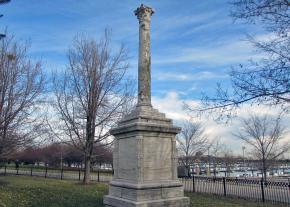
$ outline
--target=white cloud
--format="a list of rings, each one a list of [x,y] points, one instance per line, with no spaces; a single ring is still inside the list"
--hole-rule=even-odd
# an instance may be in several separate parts
[[[183,108],[184,104],[185,103],[193,107],[196,107],[200,105],[200,101],[196,100],[185,100],[181,99],[178,92],[174,91],[170,91],[163,97],[152,97],[153,106],[161,112],[165,113],[167,117],[173,119],[176,124],[180,124],[186,120],[200,121],[204,125],[206,132],[211,140],[213,140],[217,138],[221,138],[221,142],[225,144],[233,150],[234,154],[241,155],[242,151],[242,146],[246,144],[234,137],[233,133],[239,129],[240,125],[240,118],[235,118],[227,125],[223,124],[219,124],[214,121],[209,117],[192,118]],[[245,118],[253,113],[262,115],[265,114],[272,116],[276,116],[279,112],[279,108],[271,108],[264,106],[254,106],[247,103],[245,106],[238,110],[238,117]],[[289,123],[290,115],[285,117],[285,123]],[[290,140],[290,132],[286,136]]]
[[[259,34],[261,35],[254,36],[254,37],[257,41],[266,42],[273,40],[277,38],[277,35],[276,34],[271,32],[272,33]],[[290,34],[290,33],[288,33],[288,37]]]
[[[210,72],[211,71],[201,71],[203,72],[191,73],[176,73],[174,72],[158,73],[152,77],[155,78],[153,79],[160,81],[189,81],[200,80],[219,79],[223,79],[228,77],[228,75],[226,74]]]
[[[176,121],[189,120],[190,118],[185,112],[183,109],[183,100],[179,99],[178,94],[177,92],[171,91],[172,92],[168,92],[165,97],[162,98],[158,97],[154,97],[152,98],[153,106],[158,109],[162,112],[164,113],[170,118]]]
[[[170,16],[163,16],[162,21],[157,22],[156,25],[161,29],[161,30],[168,29],[176,28],[189,25],[195,24],[199,24],[202,22],[208,22],[208,21],[213,19],[217,16],[218,16],[220,11],[216,10],[214,11],[213,11],[205,13],[201,12],[198,14],[194,13],[196,14],[184,15],[186,14],[174,15],[170,14]],[[158,26],[163,26],[161,27]]]
[[[254,49],[251,44],[246,41],[244,41],[233,39],[234,40],[215,42],[209,46],[201,47],[189,47],[175,48],[170,52],[168,50],[166,55],[162,55],[154,59],[154,64],[165,64],[184,63],[189,62],[204,66],[209,66],[214,67],[236,64],[250,60],[251,58],[258,59],[262,58],[263,56],[254,52]]]

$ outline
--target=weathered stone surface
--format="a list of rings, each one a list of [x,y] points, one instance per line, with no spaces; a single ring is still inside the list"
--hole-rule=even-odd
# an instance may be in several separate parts
[[[142,5],[135,12],[139,20],[139,35],[138,97],[138,103],[135,109],[120,122],[117,127],[111,130],[111,134],[115,137],[113,158],[114,166],[114,176],[109,187],[109,195],[105,196],[104,203],[106,206],[117,207],[189,207],[189,198],[184,197],[183,186],[177,178],[177,168],[176,135],[181,129],[173,126],[171,119],[166,118],[164,114],[155,109],[151,106],[150,81],[150,20],[153,10],[149,7]]]
[[[112,197],[117,197],[134,201],[141,201],[156,200],[172,198],[179,197],[183,197],[183,188],[182,186],[172,187],[167,187],[159,188],[161,187],[151,188],[144,188],[140,189],[130,188],[126,188],[118,186],[111,185],[109,195],[114,196]]]
[[[115,173],[114,178],[120,179],[124,179],[128,181],[135,182],[143,181],[152,182],[165,180],[166,181],[176,179],[176,162],[175,136],[178,129],[172,126],[152,125],[146,125],[137,121],[131,124],[132,127],[123,127],[114,129],[112,132],[116,139],[114,153],[114,159]]]
[[[138,73],[138,80],[140,84],[138,84],[138,105],[151,105],[151,63],[150,40],[150,26],[151,16],[154,12],[151,7],[144,6],[143,4],[134,12],[137,17],[139,21],[139,50]]]
[[[138,202],[120,198],[116,199],[116,197],[108,196],[105,199],[105,203],[110,203],[105,205],[107,207],[116,207],[114,206],[123,207],[188,207],[189,205],[189,199],[186,197],[182,197],[166,199],[155,200],[145,201],[140,201]]]
[[[176,135],[180,129],[172,125],[172,121],[168,119],[156,110],[145,107],[149,110],[143,110],[136,109],[132,114],[127,117],[115,128],[110,131],[115,137],[114,160],[115,173],[113,179],[110,184],[109,191],[109,195],[104,198],[104,203],[108,206],[112,206],[116,207],[127,206],[141,207],[158,206],[163,207],[167,206],[182,207],[189,207],[189,199],[183,196],[183,186],[177,178],[177,170]]]
[[[143,174],[143,179],[144,181],[163,180],[171,180],[172,178],[172,149],[171,144],[172,138],[165,138],[161,137],[157,138],[152,136],[153,137],[145,137],[143,143],[144,143],[143,154],[143,161],[142,165],[144,173]]]

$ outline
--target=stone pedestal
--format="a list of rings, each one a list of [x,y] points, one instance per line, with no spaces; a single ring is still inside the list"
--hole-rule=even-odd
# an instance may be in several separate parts
[[[175,137],[180,129],[172,125],[172,121],[166,118],[164,114],[160,113],[155,109],[150,106],[137,106],[135,110],[122,121],[119,123],[118,127],[111,130],[111,134],[115,136],[114,155],[114,177],[109,186],[109,195],[105,196],[104,201],[105,206],[121,207],[189,207],[189,199],[184,196],[182,183],[177,178],[177,165],[176,142]]]
[[[189,207],[189,198],[184,197],[182,185],[177,178],[177,164],[176,143],[175,136],[181,130],[173,125],[171,120],[166,118],[164,114],[159,112],[151,106],[151,65],[150,42],[150,26],[151,16],[154,12],[153,9],[142,4],[135,12],[139,22],[139,50],[138,73],[138,104],[134,111],[123,119],[116,128],[111,130],[111,134],[115,137],[114,150],[114,176],[109,187],[109,195],[105,196],[104,203],[106,206],[117,207]]]

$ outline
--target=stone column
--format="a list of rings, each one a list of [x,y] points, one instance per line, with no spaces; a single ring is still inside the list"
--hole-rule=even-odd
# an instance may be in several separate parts
[[[151,106],[151,63],[150,40],[150,25],[151,17],[154,12],[152,8],[145,6],[142,3],[141,6],[135,10],[135,14],[137,17],[139,21],[139,48],[138,71],[138,106]]]
[[[110,130],[111,135],[115,136],[114,147],[114,164],[115,174],[109,186],[109,194],[104,197],[104,203],[106,207],[189,207],[189,198],[184,197],[183,187],[177,176],[176,142],[175,137],[180,130],[180,128],[173,126],[172,120],[167,118],[164,114],[153,108],[151,104],[150,83],[150,20],[153,10],[149,7],[141,5],[135,12],[139,20],[139,52],[138,85],[138,103],[136,108],[129,114],[124,117],[118,124],[118,126]]]

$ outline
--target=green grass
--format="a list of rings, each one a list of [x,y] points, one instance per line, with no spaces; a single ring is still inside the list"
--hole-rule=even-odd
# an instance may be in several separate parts
[[[2,176],[0,179],[0,207],[79,207],[83,206],[88,207],[99,207],[103,206],[102,201],[104,195],[107,194],[107,185],[105,184],[94,183],[87,186],[81,185],[79,182],[39,178],[35,177],[17,176]],[[226,198],[219,196],[196,193],[188,193],[185,195],[191,197],[191,207],[275,207],[280,205],[263,204],[241,199],[231,198]]]
[[[214,195],[212,195],[201,193],[186,193],[186,196],[190,197],[191,203],[191,207],[277,207],[288,206],[286,205],[280,205],[276,204],[276,205],[268,203],[260,203],[250,200],[236,198],[232,198]]]
[[[84,186],[77,182],[32,177],[18,176],[20,177],[8,176],[5,177],[0,177],[0,207],[75,207],[83,206],[90,207],[99,207],[103,206],[102,203],[103,195],[107,193],[107,184],[93,184],[86,186]]]

